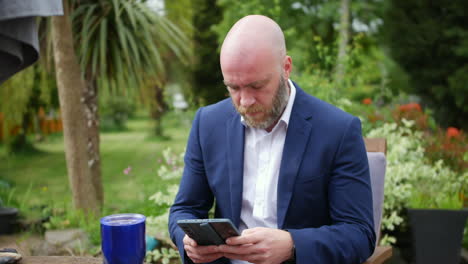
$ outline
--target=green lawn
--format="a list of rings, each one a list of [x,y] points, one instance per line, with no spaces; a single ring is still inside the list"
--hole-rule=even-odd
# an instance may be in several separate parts
[[[152,135],[152,123],[150,119],[142,116],[129,120],[125,131],[101,132],[101,150],[102,172],[105,200],[105,213],[111,213],[129,211],[147,213],[152,207],[148,197],[159,190],[164,190],[167,183],[163,183],[156,174],[162,150],[169,147],[178,153],[184,150],[190,127],[192,113],[171,113],[166,114],[163,121],[165,138],[158,138]],[[22,209],[27,209],[44,206],[54,207],[61,206],[69,207],[71,203],[71,193],[68,182],[64,150],[63,139],[61,135],[48,136],[45,141],[34,144],[38,151],[34,153],[19,153],[6,156],[0,144],[0,177],[15,186],[10,190]],[[127,175],[122,172],[128,167],[131,167],[131,172]]]

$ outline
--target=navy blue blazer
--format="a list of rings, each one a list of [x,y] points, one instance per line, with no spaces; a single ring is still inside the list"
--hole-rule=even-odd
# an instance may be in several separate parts
[[[361,132],[361,124],[359,119],[331,105],[305,93],[295,84],[297,91],[287,131],[280,169],[277,196],[277,210],[278,228],[287,230],[291,233],[296,249],[296,264],[322,263],[362,263],[373,253],[376,238],[373,225],[372,196],[367,156]],[[185,155],[185,167],[179,190],[169,215],[169,230],[172,239],[179,249],[184,263],[193,263],[184,253],[183,242],[184,233],[176,224],[178,219],[208,218],[208,212],[215,202],[215,218],[230,218],[239,227],[242,197],[244,141],[244,129],[239,116],[229,98],[216,104],[200,108],[197,113],[193,122]],[[230,263],[228,259],[222,258],[212,263]]]

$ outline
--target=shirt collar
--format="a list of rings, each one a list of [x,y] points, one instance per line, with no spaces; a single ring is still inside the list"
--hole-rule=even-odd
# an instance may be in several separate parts
[[[294,85],[290,79],[288,79],[289,89],[290,87],[290,92],[288,102],[286,107],[278,122],[275,126],[272,131],[277,127],[279,123],[284,123],[286,128],[288,126],[291,114],[293,104],[295,99],[296,93],[296,89]],[[242,124],[246,127],[250,128],[246,123],[243,116],[241,114],[241,118],[240,120]]]

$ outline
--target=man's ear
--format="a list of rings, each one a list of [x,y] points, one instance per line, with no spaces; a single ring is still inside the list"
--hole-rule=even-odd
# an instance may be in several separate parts
[[[286,80],[289,79],[290,74],[292,70],[292,59],[291,57],[286,55],[284,59],[283,66],[283,71],[285,75],[286,76],[284,76]]]

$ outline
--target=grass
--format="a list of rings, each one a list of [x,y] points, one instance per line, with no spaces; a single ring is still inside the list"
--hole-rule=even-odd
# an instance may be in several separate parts
[[[157,137],[152,134],[153,124],[147,116],[139,116],[129,120],[126,129],[122,131],[112,131],[106,130],[101,133],[101,145],[102,177],[105,198],[104,213],[138,212],[147,214],[152,212],[152,202],[147,198],[157,191],[165,190],[166,184],[157,177],[156,173],[162,151],[169,147],[178,153],[184,150],[190,127],[190,121],[193,113],[178,113],[170,112],[164,117],[163,124],[164,137]],[[0,145],[0,179],[7,180],[12,186],[9,196],[13,196],[26,218],[34,208],[55,207],[71,208],[72,201],[67,174],[63,140],[62,135],[52,135],[47,137],[45,141],[34,143],[36,151],[25,153],[14,153],[7,156],[4,151],[4,147]],[[122,172],[130,166],[132,171],[127,175]]]

